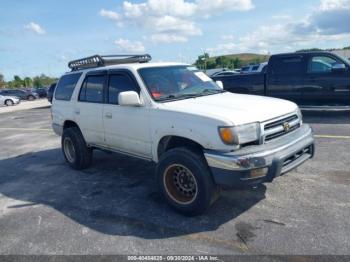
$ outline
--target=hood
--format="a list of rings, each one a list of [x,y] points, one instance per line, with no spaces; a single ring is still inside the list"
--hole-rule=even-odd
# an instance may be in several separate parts
[[[295,103],[285,100],[260,96],[236,94],[227,92],[220,94],[212,95],[182,100],[169,102],[162,104],[162,108],[169,110],[200,115],[213,118],[218,118],[234,125],[239,125],[256,122],[262,122],[276,118],[296,111],[298,107]]]

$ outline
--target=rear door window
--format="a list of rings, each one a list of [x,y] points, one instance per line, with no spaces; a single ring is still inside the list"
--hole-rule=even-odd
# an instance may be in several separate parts
[[[82,74],[83,73],[78,73],[74,74],[71,74],[62,76],[58,83],[55,94],[55,99],[58,100],[63,100],[68,101],[70,100],[73,93],[75,87]]]
[[[102,103],[103,101],[103,91],[105,80],[105,75],[92,75],[86,77],[82,86],[79,96],[79,101],[85,102],[98,103]]]

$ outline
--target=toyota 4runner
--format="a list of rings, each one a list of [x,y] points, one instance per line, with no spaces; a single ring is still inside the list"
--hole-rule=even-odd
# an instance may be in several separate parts
[[[151,63],[150,55],[96,56],[76,60],[69,63],[71,71],[60,78],[55,91],[52,105],[53,127],[55,133],[61,136],[63,155],[70,166],[76,170],[87,168],[91,163],[94,148],[112,151],[155,162],[157,183],[167,202],[179,212],[189,215],[196,215],[205,212],[218,196],[219,188],[223,186],[232,187],[270,182],[276,177],[286,173],[314,156],[314,141],[311,128],[302,122],[302,114],[295,103],[273,98],[229,93],[222,90],[221,84],[214,82],[202,72],[192,66],[178,63]]]

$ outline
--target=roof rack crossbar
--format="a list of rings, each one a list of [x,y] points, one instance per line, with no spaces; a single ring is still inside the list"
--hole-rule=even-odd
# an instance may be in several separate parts
[[[130,63],[144,63],[148,62],[153,58],[148,54],[143,54],[141,55],[108,55],[104,56],[96,55],[76,60],[71,61],[68,63],[68,67],[73,71],[75,71],[83,69],[99,67],[111,65],[123,64]]]

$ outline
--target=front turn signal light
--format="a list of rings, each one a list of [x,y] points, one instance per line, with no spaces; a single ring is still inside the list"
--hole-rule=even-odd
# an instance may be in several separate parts
[[[233,145],[235,143],[235,139],[232,128],[230,127],[220,127],[219,130],[220,137],[222,141],[226,144]]]

